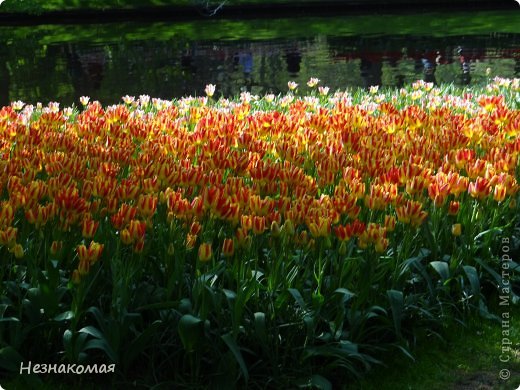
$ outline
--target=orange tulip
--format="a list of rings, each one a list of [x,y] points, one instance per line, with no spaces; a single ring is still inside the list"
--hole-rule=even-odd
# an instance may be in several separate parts
[[[505,199],[506,195],[506,188],[505,186],[501,184],[497,184],[494,189],[494,192],[493,199],[498,202],[502,202]]]
[[[140,238],[134,243],[133,250],[136,253],[140,253],[143,251],[145,242],[144,239],[145,238]]]
[[[490,188],[488,180],[482,177],[478,177],[475,182],[473,182],[469,183],[468,189],[468,193],[469,193],[471,197],[481,200],[485,198],[490,192]]]
[[[255,216],[253,217],[253,221],[252,228],[253,234],[258,235],[263,233],[266,229],[266,220],[264,216]]]
[[[121,230],[120,235],[121,242],[126,245],[128,245],[132,244],[134,240],[133,240],[132,236],[129,231],[129,230],[125,228],[126,229]]]
[[[0,231],[0,245],[5,245],[9,247],[15,246],[18,229],[10,226],[5,229],[6,230]]]
[[[212,252],[211,243],[205,242],[200,245],[198,251],[198,259],[202,262],[206,262],[212,259]]]
[[[395,230],[396,223],[396,219],[394,216],[386,215],[385,214],[384,224],[386,231],[391,232]]]
[[[63,241],[54,241],[51,243],[50,252],[53,255],[55,255],[62,250],[63,246]]]
[[[234,243],[233,239],[227,238],[223,240],[222,253],[225,257],[229,257],[233,256],[234,252]]]
[[[460,203],[457,201],[452,201],[449,203],[448,210],[448,214],[453,216],[458,214],[460,207]]]
[[[135,220],[131,220],[129,225],[128,230],[133,240],[136,240],[143,239],[145,235],[146,227],[146,223],[145,221]]]
[[[96,232],[99,225],[99,221],[94,221],[87,219],[86,219],[82,221],[82,236],[86,239],[93,238]]]

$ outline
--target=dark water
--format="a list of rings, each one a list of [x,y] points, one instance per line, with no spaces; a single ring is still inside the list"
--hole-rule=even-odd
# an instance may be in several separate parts
[[[305,83],[311,77],[316,77],[333,91],[351,86],[402,86],[418,79],[440,83],[479,84],[496,75],[513,78],[520,76],[520,33],[508,32],[496,33],[492,32],[464,34],[420,33],[344,33],[335,31],[314,31],[300,25],[297,34],[264,33],[257,35],[248,23],[246,33],[226,35],[226,30],[219,27],[218,37],[211,37],[212,24],[208,21],[206,33],[200,33],[201,23],[193,28],[152,24],[138,25],[107,25],[24,27],[0,27],[0,36],[5,42],[0,49],[0,105],[16,100],[34,103],[38,102],[59,101],[65,104],[78,103],[79,96],[86,95],[105,104],[120,102],[122,96],[146,94],[153,97],[170,98],[188,95],[204,95],[204,86],[209,83],[217,84],[216,96],[232,96],[246,90],[255,94],[286,92],[289,79],[299,82],[302,92],[306,91]],[[170,28],[177,29],[173,34],[164,33]]]

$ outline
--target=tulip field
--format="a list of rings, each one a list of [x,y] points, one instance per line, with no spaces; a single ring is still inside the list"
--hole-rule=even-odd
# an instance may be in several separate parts
[[[476,316],[499,319],[498,305],[505,300],[517,302],[519,238],[520,79],[495,79],[486,86],[461,89],[451,86],[440,87],[420,81],[403,89],[330,91],[314,78],[302,87],[290,81],[287,94],[257,96],[245,92],[233,99],[218,98],[218,86],[207,85],[206,96],[167,100],[125,96],[119,105],[105,106],[84,96],[77,106],[61,108],[58,102],[33,105],[18,101],[0,109],[0,375],[35,387],[51,378],[66,388],[117,388],[126,386],[168,388],[346,388],[392,353],[411,357],[415,340],[421,335],[441,335],[446,326]],[[111,373],[75,375],[50,372],[49,366],[72,365],[116,365]],[[46,366],[38,375],[20,375],[20,366],[30,362]]]

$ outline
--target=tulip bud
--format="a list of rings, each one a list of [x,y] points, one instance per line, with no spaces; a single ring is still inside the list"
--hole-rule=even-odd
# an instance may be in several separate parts
[[[387,232],[391,232],[395,230],[396,223],[396,219],[394,216],[386,215],[385,214],[384,227],[385,227]]]
[[[81,259],[79,263],[78,270],[80,276],[83,276],[88,274],[90,269],[90,263],[88,259]]]
[[[82,221],[82,236],[87,239],[92,238],[93,238],[96,232],[99,225],[99,222],[86,219]]]
[[[168,255],[173,256],[175,252],[175,249],[173,243],[169,243],[168,248],[167,246],[167,251]]]
[[[271,235],[274,237],[279,237],[281,232],[280,226],[279,225],[277,221],[273,221],[271,224],[271,229],[270,227],[271,233]]]
[[[197,240],[197,236],[193,235],[192,235],[188,233],[186,239],[186,249],[190,250],[193,249]]]
[[[121,241],[124,243],[122,244],[128,245],[132,244],[133,240],[133,239],[128,229],[124,228],[120,233]]]
[[[24,250],[21,244],[16,244],[13,249],[13,252],[15,256],[17,259],[21,259],[24,255]]]
[[[388,239],[384,238],[380,239],[378,239],[375,243],[375,251],[378,253],[382,253],[387,249],[388,245],[389,244]]]
[[[451,229],[452,235],[456,236],[460,236],[461,234],[461,224],[459,223],[455,224],[453,224]]]
[[[71,279],[74,284],[79,284],[81,280],[81,277],[79,272],[77,268],[76,270],[74,270],[72,274]]]
[[[133,250],[136,253],[141,253],[143,251],[144,247],[144,239],[138,239],[134,245]]]
[[[347,252],[347,248],[346,241],[342,241],[339,247],[338,251],[339,255],[344,256],[345,256]]]
[[[244,242],[243,246],[245,250],[250,250],[252,246],[252,237],[248,235],[245,239]]]
[[[495,201],[500,202],[501,202],[505,199],[506,193],[506,188],[505,186],[501,184],[497,184],[494,189],[494,193],[493,197]]]
[[[50,248],[50,252],[52,255],[56,255],[58,252],[62,250],[63,246],[63,241],[53,241]]]
[[[325,249],[329,249],[333,246],[332,245],[331,241],[330,236],[325,236],[327,237],[324,237],[323,241],[323,245]]]
[[[199,246],[198,253],[198,259],[202,262],[206,262],[212,259],[212,252],[211,243],[205,242],[207,243],[203,243]]]
[[[456,215],[459,211],[460,207],[460,203],[457,201],[451,201],[448,208],[448,214],[451,215]]]
[[[257,235],[261,234],[265,231],[266,227],[266,223],[265,218],[264,216],[254,216],[253,219],[253,226],[252,228],[253,234]]]
[[[234,252],[234,242],[232,239],[228,238],[227,238],[223,240],[222,253],[225,257],[229,257],[233,256]]]

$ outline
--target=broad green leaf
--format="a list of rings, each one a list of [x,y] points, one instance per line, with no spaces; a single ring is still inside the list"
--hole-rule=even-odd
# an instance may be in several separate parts
[[[321,390],[332,390],[332,385],[330,381],[321,375],[316,374],[311,377],[310,381],[310,385],[311,385]]]
[[[260,343],[261,347],[265,350],[267,350],[268,341],[267,336],[266,318],[265,313],[261,312],[258,312],[254,313],[254,323],[255,333],[257,338]]]
[[[104,336],[96,327],[92,326],[88,326],[83,328],[78,331],[80,333],[85,333],[94,337],[98,339],[102,339],[106,338]]]
[[[5,347],[0,349],[0,367],[5,370],[13,372],[19,372],[20,367],[20,363],[24,362],[23,358],[14,348],[10,346]]]
[[[246,382],[249,380],[249,375],[248,370],[240,350],[235,340],[229,332],[221,337],[228,347],[234,356],[241,370],[243,375]]]
[[[75,316],[74,315],[72,311],[66,311],[64,312],[59,314],[54,317],[54,321],[59,321],[57,322],[66,321],[71,319]]]
[[[356,294],[345,288],[339,288],[335,290],[334,293],[341,294],[343,303],[344,303],[348,302],[351,298],[355,296]]]
[[[464,265],[463,268],[469,280],[472,290],[473,295],[478,299],[480,296],[480,283],[477,271],[473,266]]]
[[[404,299],[402,291],[392,290],[388,290],[387,295],[389,299],[391,307],[393,320],[395,329],[398,336],[401,336],[401,328],[402,318],[404,307]]]
[[[119,361],[116,353],[106,341],[107,340],[101,339],[91,339],[86,343],[84,348],[82,349],[84,350],[95,349],[102,350],[112,361],[117,363]]]
[[[444,282],[448,279],[450,274],[449,270],[449,266],[446,262],[438,261],[433,261],[429,263],[439,275],[440,276],[442,281]]]
[[[307,309],[305,302],[302,297],[300,292],[296,289],[292,288],[289,288],[288,290],[290,294],[291,294],[302,310],[306,311]]]
[[[200,343],[204,336],[204,323],[201,319],[194,316],[190,314],[186,314],[181,317],[178,326],[178,330],[181,341],[186,351],[191,352],[195,351]]]

